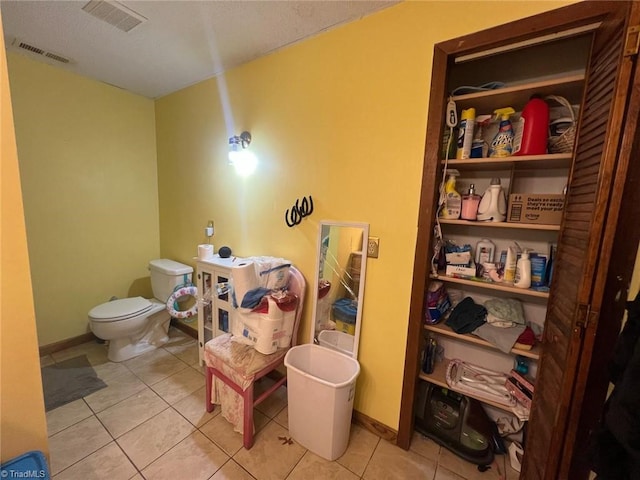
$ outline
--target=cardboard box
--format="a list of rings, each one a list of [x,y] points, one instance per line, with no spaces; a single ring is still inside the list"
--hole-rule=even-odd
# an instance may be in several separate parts
[[[519,193],[509,195],[509,202],[507,216],[507,222],[518,223],[527,223],[560,225],[563,213],[565,196],[561,194],[532,194]]]
[[[460,277],[471,278],[475,277],[476,273],[476,268],[475,263],[472,262],[471,266],[451,265],[446,265],[445,275],[455,277]]]

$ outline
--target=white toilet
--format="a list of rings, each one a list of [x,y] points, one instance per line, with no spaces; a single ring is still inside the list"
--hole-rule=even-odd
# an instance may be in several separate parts
[[[166,308],[166,302],[176,287],[191,282],[193,267],[168,259],[159,259],[150,261],[149,267],[154,298],[148,300],[142,297],[134,297],[106,302],[91,309],[88,315],[91,330],[98,338],[109,341],[108,359],[114,362],[120,362],[135,357],[165,344],[168,340],[168,331],[170,319],[170,315]]]

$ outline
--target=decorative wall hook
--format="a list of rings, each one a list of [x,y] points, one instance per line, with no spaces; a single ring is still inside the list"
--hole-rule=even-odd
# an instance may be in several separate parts
[[[298,198],[292,207],[290,213],[288,208],[285,213],[285,221],[288,227],[293,227],[296,225],[300,224],[303,218],[310,215],[313,211],[313,201],[311,196],[307,197],[303,197],[301,202]]]

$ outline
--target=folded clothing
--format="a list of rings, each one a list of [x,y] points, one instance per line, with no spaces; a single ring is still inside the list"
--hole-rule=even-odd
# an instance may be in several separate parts
[[[480,326],[473,331],[474,334],[494,345],[505,353],[509,353],[516,343],[516,341],[526,328],[524,325],[518,325],[508,328],[500,328],[487,323]]]
[[[532,329],[528,325],[520,335],[516,341],[514,347],[524,350],[529,350],[535,345],[536,339],[535,335]]]
[[[524,312],[521,301],[516,299],[506,299],[495,298],[485,301],[484,306],[487,311],[487,322],[498,327],[511,327],[517,325],[525,325]]]
[[[466,297],[455,307],[446,321],[446,325],[452,328],[458,334],[470,333],[486,322],[486,318],[487,312],[486,308],[481,305],[476,304],[471,297]]]

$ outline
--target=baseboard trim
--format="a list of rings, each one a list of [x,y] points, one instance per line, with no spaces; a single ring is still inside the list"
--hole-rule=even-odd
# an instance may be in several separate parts
[[[170,324],[172,326],[192,337],[196,339],[198,339],[198,334],[197,327],[195,328],[192,327],[183,323],[176,319],[172,318]]]
[[[395,444],[397,443],[397,432],[389,427],[354,409],[352,417],[352,422],[368,430],[381,438],[386,440]]]
[[[87,332],[87,333],[74,337],[50,344],[39,347],[39,353],[40,357],[55,353],[62,350],[88,342],[98,339],[92,332]]]

